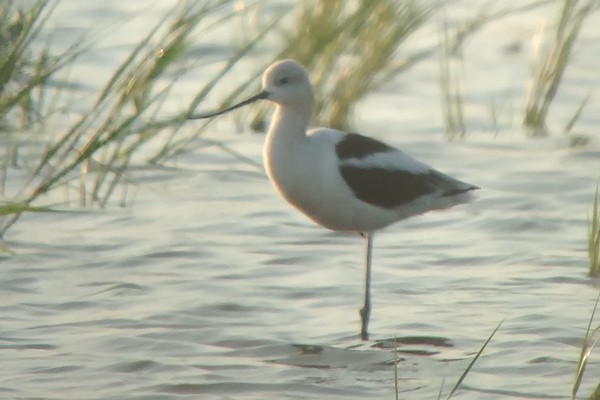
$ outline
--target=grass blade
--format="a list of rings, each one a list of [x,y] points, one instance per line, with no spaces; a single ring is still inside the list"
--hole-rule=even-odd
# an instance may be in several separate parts
[[[555,23],[552,37],[543,38],[536,54],[537,58],[533,60],[532,77],[526,96],[525,114],[523,120],[524,126],[529,129],[530,136],[547,136],[546,119],[550,107],[558,91],[559,87],[568,65],[577,39],[586,19],[594,11],[596,0],[577,1],[571,0],[563,0],[559,15]]]
[[[394,378],[395,398],[397,400],[399,400],[399,394],[398,375],[398,366],[397,345],[397,337],[394,337]]]
[[[589,270],[588,275],[593,278],[600,276],[600,207],[599,186],[597,185],[592,209],[592,213],[589,224],[588,241]]]
[[[590,317],[584,340],[581,349],[579,360],[577,366],[572,392],[572,399],[575,399],[581,383],[587,363],[588,358],[591,353],[591,351],[597,340],[597,336],[600,326],[592,331],[591,329],[595,313],[600,300],[600,293],[599,293]],[[597,390],[594,392],[598,392],[598,388]]]
[[[26,203],[22,202],[9,202],[0,204],[0,216],[4,216],[24,213],[25,212],[59,212],[56,210],[54,210],[47,206],[31,206]]]
[[[572,129],[579,119],[582,113],[591,97],[591,91],[582,101],[577,109],[573,115],[569,120],[565,126],[566,127],[562,130],[567,134],[571,133]]]
[[[450,399],[459,387],[483,352],[486,347],[499,329],[503,322],[502,320],[494,330],[479,350],[475,357],[471,361],[463,373],[460,377],[446,399]]]

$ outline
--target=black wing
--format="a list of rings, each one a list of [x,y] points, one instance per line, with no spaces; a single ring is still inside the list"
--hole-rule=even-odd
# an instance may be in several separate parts
[[[383,168],[371,168],[367,169],[359,167],[347,165],[341,165],[339,168],[342,176],[357,198],[363,201],[382,208],[394,208],[403,204],[406,204],[422,196],[435,192],[439,188],[434,184],[433,174],[416,174],[405,171],[397,170],[391,170]]]
[[[372,138],[355,133],[347,133],[341,141],[336,144],[336,154],[339,160],[342,161],[349,159],[362,159],[366,157],[377,153],[394,151],[396,149],[382,142]]]

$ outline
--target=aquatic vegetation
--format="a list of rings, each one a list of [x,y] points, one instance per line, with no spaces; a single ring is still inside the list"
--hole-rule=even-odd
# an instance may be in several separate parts
[[[32,43],[40,39],[41,28],[51,15],[58,2],[54,1],[38,1],[29,8],[17,8],[14,2],[3,2],[0,6],[0,125],[4,131],[15,130],[10,127],[8,116],[12,116],[11,121],[19,122],[15,129],[25,129],[37,120],[41,118],[44,87],[49,77],[74,60],[78,54],[78,44],[61,54],[51,55],[46,48],[34,54],[31,50]]]
[[[396,57],[405,42],[427,22],[433,11],[433,5],[413,0],[400,2],[392,0],[353,2],[315,0],[298,3],[292,29],[286,33],[284,42],[279,46],[283,49],[275,58],[292,58],[306,66],[316,89],[314,113],[317,124],[344,129],[350,125],[350,117],[353,105],[368,93],[399,73],[409,68],[430,54],[430,50],[408,52],[400,58]],[[373,45],[373,40],[377,40],[377,45]]]
[[[482,354],[485,349],[499,329],[504,321],[501,321],[492,332],[490,335],[480,348],[476,355],[473,358],[467,367],[463,372],[450,392],[447,397],[447,400],[451,398],[467,376],[470,371],[473,367]]]
[[[600,293],[597,298],[590,317],[585,337],[583,341],[576,369],[575,378],[572,390],[572,399],[575,400],[586,368],[587,362],[592,350],[598,339],[600,334],[600,325],[593,330],[592,327],[594,316],[597,309],[600,298]],[[600,399],[600,382],[589,398],[591,400],[596,400]]]
[[[3,134],[6,146],[5,153],[0,168],[2,170],[1,191],[4,191],[4,178],[8,167],[19,165],[18,152],[19,142],[23,136],[21,132],[28,130],[37,122],[44,119],[46,84],[51,76],[73,62],[81,52],[82,43],[77,43],[60,54],[50,54],[47,46],[33,53],[32,44],[41,40],[41,30],[54,10],[59,1],[38,1],[28,8],[20,8],[13,2],[3,2],[0,6],[0,130]]]
[[[551,105],[558,91],[562,79],[571,59],[571,55],[581,29],[586,19],[597,6],[597,2],[593,0],[580,1],[570,0],[563,0],[561,9],[553,26],[553,31],[549,33],[542,32],[537,40],[536,51],[533,56],[531,71],[531,79],[526,97],[525,113],[523,123],[528,130],[529,136],[543,136],[547,135],[546,119]],[[567,126],[572,128],[587,101],[585,98]]]
[[[182,137],[178,137],[177,133],[184,122],[187,121],[197,107],[213,89],[228,73],[232,71],[239,61],[258,45],[273,29],[280,22],[280,18],[275,18],[269,24],[258,31],[251,39],[247,39],[243,46],[238,49],[227,61],[220,71],[209,81],[202,86],[199,91],[190,104],[185,112],[175,119],[178,123],[176,127],[171,132],[161,148],[148,161],[153,164],[162,162],[178,154],[183,151],[189,151],[191,142],[198,141],[200,136],[205,130],[209,122],[205,122],[193,134]],[[237,100],[238,96],[251,86],[262,72],[254,73],[254,79],[250,79],[236,87],[226,95],[219,108],[225,108]],[[235,157],[246,161],[250,164],[254,164],[253,160],[248,160],[245,156],[237,153],[231,149],[224,143],[203,139],[203,144],[220,147],[223,151],[231,154]],[[166,120],[161,124],[157,124],[156,129],[162,129],[172,124],[173,120]],[[234,17],[234,14],[230,14],[228,18]]]
[[[538,46],[532,65],[531,79],[527,96],[527,105],[523,122],[531,136],[546,135],[545,121],[548,110],[557,91],[563,74],[570,60],[570,55],[580,29],[585,19],[593,9],[593,0],[588,1],[585,5],[577,5],[574,1],[564,0],[554,36],[547,38],[543,46]],[[465,119],[465,95],[461,84],[463,79],[461,73],[465,60],[462,53],[462,46],[466,39],[491,22],[547,5],[549,1],[541,0],[494,11],[489,9],[489,4],[484,6],[471,17],[454,25],[449,24],[444,13],[440,36],[439,53],[439,81],[442,110],[446,134],[449,139],[464,138],[467,131]],[[564,133],[569,134],[578,120],[590,97],[588,94],[583,100],[563,129]],[[498,134],[498,120],[503,104],[497,104],[492,98],[490,107],[492,125]],[[570,139],[573,145],[579,145],[586,140],[580,136],[574,136]]]
[[[393,346],[393,356],[394,354],[393,363],[393,370],[394,386],[395,400],[399,400],[399,394],[398,373],[398,361],[397,346]],[[397,342],[397,338],[393,338],[396,339],[393,341]]]
[[[598,277],[600,274],[600,199],[598,187],[596,189],[589,225],[588,240],[589,272],[589,277]]]
[[[504,321],[501,321],[492,332],[469,363],[448,394],[447,399],[451,399],[483,353],[485,349],[500,328]],[[397,353],[398,353],[397,349],[400,342],[397,337],[391,343],[384,346],[385,348],[391,344],[393,348],[393,372],[394,376],[395,398],[399,399],[398,371],[398,365],[399,361]],[[445,378],[442,382],[438,395],[438,400],[442,398],[442,393],[444,389]]]
[[[46,47],[34,53],[31,49],[33,43],[40,40],[41,30],[58,3],[57,1],[38,1],[27,8],[18,8],[14,2],[5,2],[0,5],[0,130],[3,136],[4,154],[0,167],[0,193],[4,195],[8,169],[19,164],[18,155],[19,142],[22,138],[22,132],[44,118],[44,105],[46,84],[51,76],[74,61],[82,50],[82,43],[77,43],[60,54],[51,54]],[[21,214],[21,213],[42,210],[30,207],[27,203],[11,200],[0,205],[0,219]]]
[[[481,7],[470,17],[458,19],[451,24],[446,13],[446,7],[442,7],[440,11],[442,22],[439,31],[439,44],[433,53],[437,52],[439,70],[438,79],[440,94],[440,100],[446,137],[451,140],[465,138],[467,131],[467,127],[465,115],[465,95],[463,87],[463,72],[465,61],[463,50],[465,41],[490,23],[512,15],[519,14],[539,7],[547,3],[545,0],[494,10],[487,4]],[[492,99],[491,104],[491,116],[492,124],[498,133],[498,120],[501,109]]]
[[[457,45],[457,38],[465,38],[464,33],[457,28],[453,34],[450,33],[451,29],[448,25],[448,21],[444,17],[444,25],[440,33],[439,66],[439,82],[442,110],[444,121],[446,135],[449,139],[464,138],[466,134],[466,127],[464,113],[464,95],[461,85],[462,57],[462,53]]]
[[[83,113],[66,131],[48,144],[31,173],[31,177],[15,198],[7,201],[20,204],[22,208],[9,215],[0,218],[0,235],[4,234],[17,220],[23,211],[27,211],[34,201],[50,191],[65,185],[76,188],[81,205],[92,205],[105,206],[119,184],[123,183],[125,193],[128,183],[126,174],[134,155],[160,132],[170,131],[175,134],[218,80],[229,71],[252,46],[239,50],[223,68],[222,73],[202,88],[186,109],[173,116],[158,115],[160,107],[169,94],[174,84],[186,69],[178,67],[178,63],[187,46],[187,40],[194,31],[202,28],[210,29],[207,19],[227,1],[219,0],[198,4],[181,1],[133,48],[126,59],[118,66],[97,96],[89,112]],[[59,66],[64,65],[65,59],[61,58],[62,62],[42,76],[36,76],[30,87],[40,84]],[[45,15],[40,10],[45,10],[39,2],[38,15]],[[231,18],[235,12],[220,18]],[[169,148],[168,138],[167,143],[164,148]]]

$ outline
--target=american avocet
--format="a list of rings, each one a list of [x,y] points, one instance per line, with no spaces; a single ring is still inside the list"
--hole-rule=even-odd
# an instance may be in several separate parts
[[[292,205],[318,224],[335,231],[352,231],[360,233],[366,240],[366,268],[363,306],[360,310],[362,340],[368,340],[368,325],[371,307],[370,290],[372,249],[374,232],[397,221],[433,210],[446,208],[470,201],[472,197],[470,192],[479,188],[446,175],[382,142],[356,133],[349,133],[329,128],[308,129],[312,114],[313,100],[312,88],[307,71],[303,66],[292,60],[283,60],[272,64],[265,72],[262,79],[263,88],[260,93],[224,110],[193,116],[189,119],[200,119],[213,117],[262,99],[274,102],[276,107],[263,149],[264,164],[268,177],[279,194]]]

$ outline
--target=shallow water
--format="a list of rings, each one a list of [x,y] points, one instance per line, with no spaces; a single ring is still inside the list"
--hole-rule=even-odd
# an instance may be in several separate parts
[[[281,201],[260,171],[212,147],[187,152],[165,168],[132,170],[128,206],[68,213],[26,215],[7,235],[6,243],[16,254],[3,260],[0,275],[0,350],[0,399],[157,399],[180,398],[223,399],[337,399],[394,398],[392,341],[398,340],[398,372],[400,399],[436,398],[443,381],[448,391],[498,323],[503,324],[463,384],[456,398],[475,399],[515,398],[560,399],[569,397],[581,343],[600,284],[587,276],[587,218],[599,172],[598,122],[591,111],[599,104],[593,97],[579,127],[594,139],[589,147],[570,150],[558,134],[544,140],[528,140],[510,124],[519,118],[520,96],[514,100],[515,113],[503,115],[501,133],[496,137],[480,99],[487,101],[486,87],[508,83],[516,65],[527,69],[527,52],[509,56],[501,52],[502,46],[516,40],[527,47],[535,24],[549,12],[545,9],[498,22],[478,34],[467,48],[469,79],[467,114],[474,132],[464,143],[442,140],[435,78],[436,60],[429,61],[369,97],[357,107],[355,121],[359,130],[387,140],[440,169],[482,187],[476,203],[404,221],[381,232],[375,239],[371,341],[360,342],[358,309],[362,300],[363,246],[361,237],[330,232],[316,226]],[[596,83],[586,71],[598,67],[598,24],[590,23],[584,37],[552,122],[559,125]],[[57,37],[85,29],[91,21],[101,26],[137,13],[136,2],[106,1],[101,9],[86,2],[62,2],[55,16]],[[111,31],[111,40],[71,75],[84,77],[87,69],[108,76],[111,55],[125,55],[130,44],[162,14],[158,2],[136,17],[129,37]],[[262,137],[238,134],[230,118],[217,120],[211,135],[259,162]],[[593,355],[580,393],[589,394],[598,382],[600,364]],[[500,79],[485,81],[491,64]],[[500,95],[522,86],[520,81],[504,87]],[[193,95],[193,88],[181,88],[180,96]],[[189,82],[209,77],[200,70]],[[62,192],[46,201],[65,201]],[[177,97],[169,107],[176,108],[185,101]],[[86,81],[90,92],[101,83]]]

